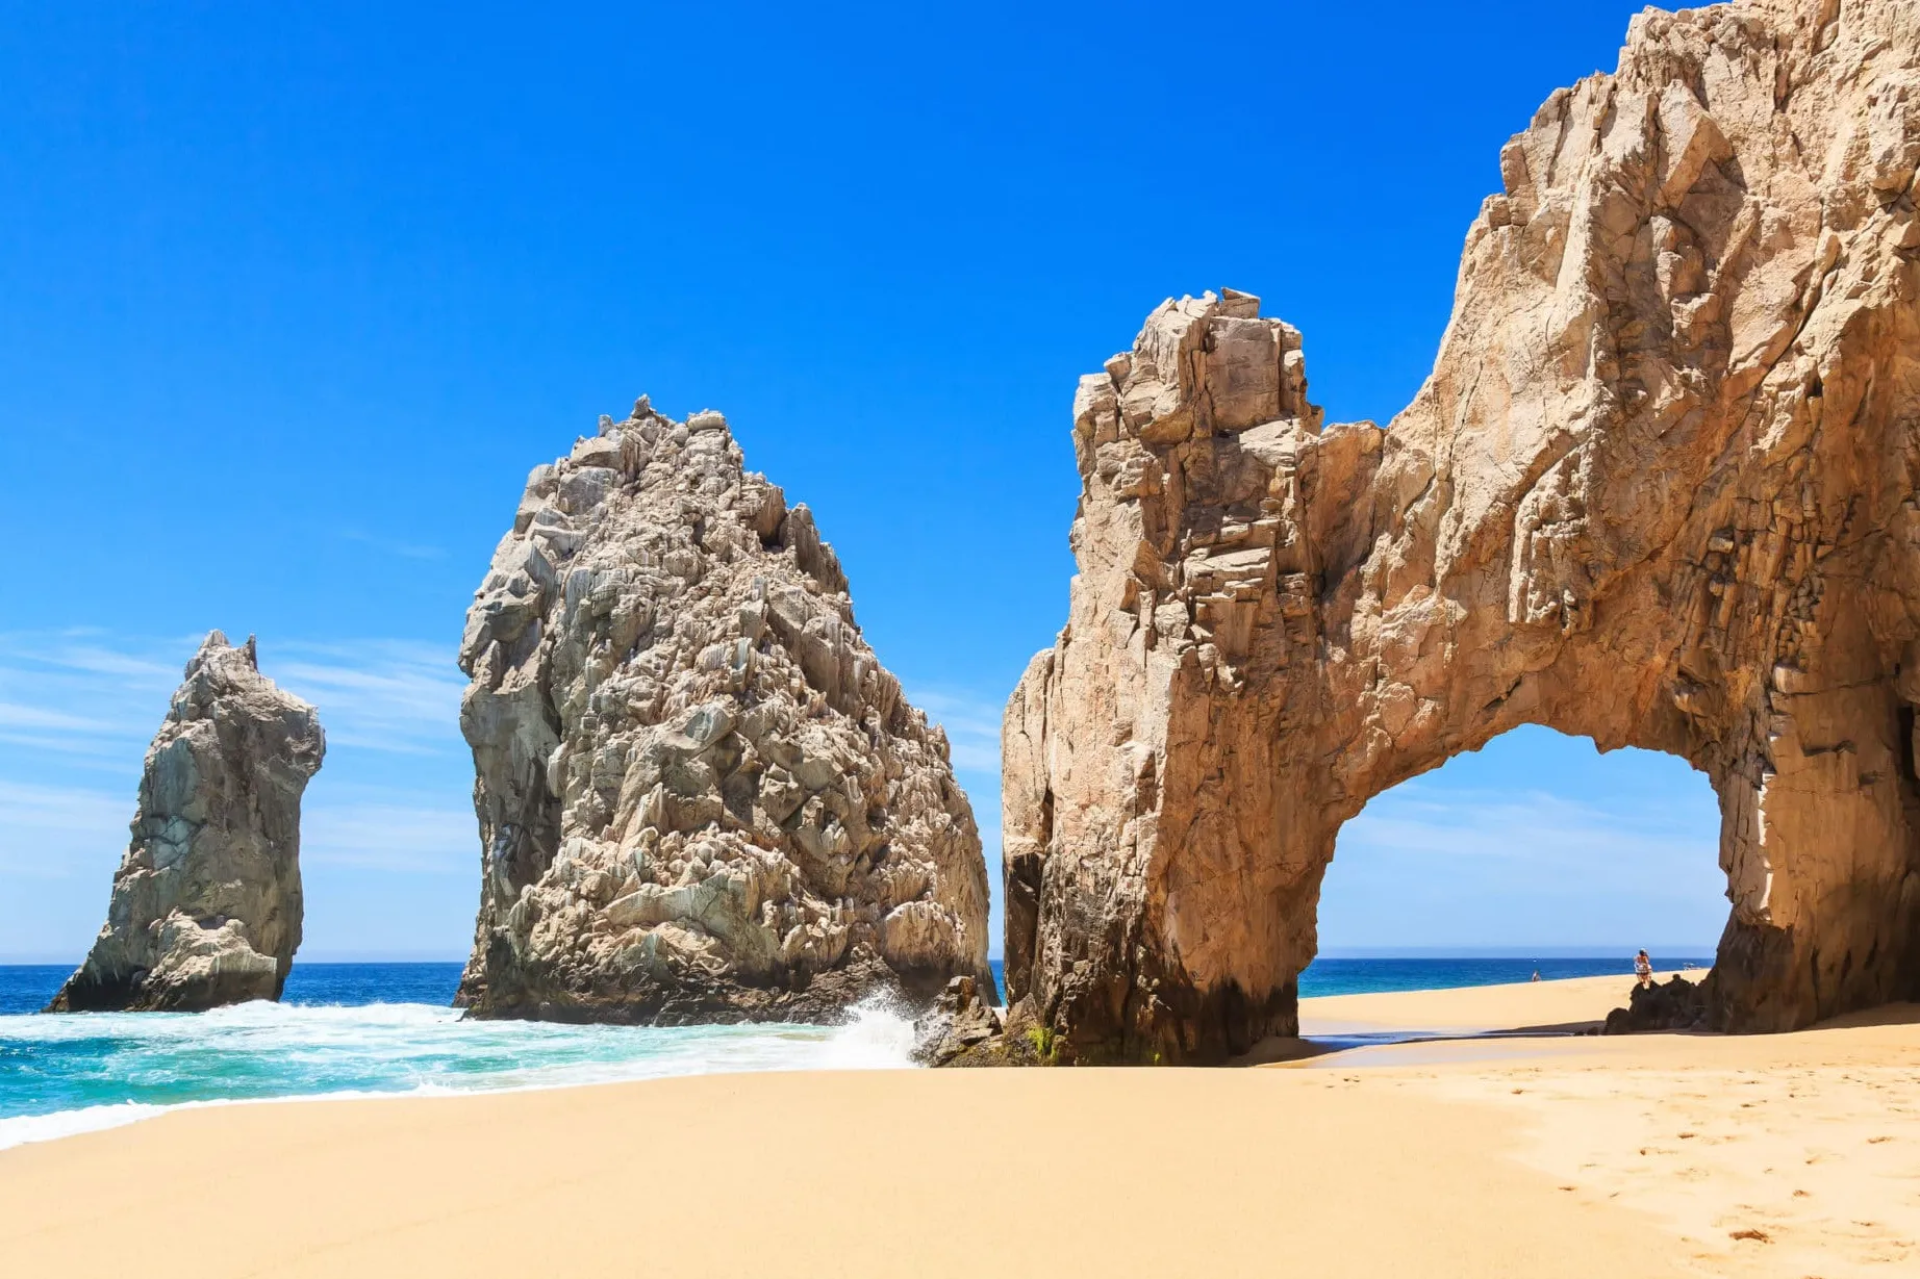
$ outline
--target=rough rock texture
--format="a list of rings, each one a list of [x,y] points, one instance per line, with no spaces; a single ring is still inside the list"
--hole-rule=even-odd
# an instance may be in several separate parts
[[[1691,1030],[1706,1027],[1711,1015],[1706,984],[1692,982],[1675,974],[1666,984],[1652,983],[1643,987],[1636,984],[1631,991],[1628,1007],[1612,1009],[1605,1020],[1603,1033],[1614,1034],[1660,1031]]]
[[[255,640],[236,648],[215,630],[189,663],[164,723],[147,751],[130,846],[115,874],[108,917],[87,958],[59,992],[47,1011],[190,1011],[257,999],[278,999],[302,936],[302,893],[298,859],[301,796],[324,757],[324,736],[314,709],[259,674]]]
[[[925,1013],[915,1021],[914,1058],[925,1065],[940,1066],[963,1062],[976,1046],[993,1042],[1001,1035],[1002,1025],[998,1010],[990,1001],[994,992],[982,992],[971,977],[956,976]]]
[[[1238,293],[1162,305],[1128,352],[1080,384],[1073,435],[1085,488],[1071,538],[1079,563],[1066,630],[1026,671],[1004,727],[1008,987],[1077,1059],[1215,1059],[1296,1024],[1296,975],[1314,954],[1316,896],[1339,829],[1373,795],[1523,722],[1682,756],[1710,777],[1724,814],[1720,854],[1733,907],[1709,989],[1716,1026],[1765,1031],[1920,992],[1915,708],[1920,702],[1920,317],[1916,313],[1914,172],[1920,157],[1920,8],[1914,0],[1754,0],[1635,18],[1617,70],[1555,93],[1501,153],[1505,191],[1488,199],[1469,231],[1451,320],[1429,381],[1390,427],[1329,425],[1307,401],[1299,335]]]
[[[855,625],[845,576],[804,505],[789,510],[780,489],[742,468],[742,455],[718,412],[677,423],[653,412],[643,397],[628,421],[610,422],[553,465],[539,467],[469,614],[460,662],[472,679],[461,714],[478,773],[475,796],[483,848],[483,887],[475,940],[458,999],[478,1015],[628,1021],[820,1020],[880,990],[930,1001],[955,974],[992,986],[986,963],[987,882],[976,823],[950,768],[948,744],[879,664]]]

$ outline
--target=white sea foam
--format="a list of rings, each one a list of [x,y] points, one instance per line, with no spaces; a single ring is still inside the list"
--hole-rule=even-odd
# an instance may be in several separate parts
[[[0,1148],[130,1123],[182,1107],[247,1101],[495,1092],[700,1074],[754,1071],[880,1069],[910,1067],[911,1023],[880,1005],[862,1006],[840,1026],[759,1025],[679,1027],[578,1026],[516,1021],[467,1021],[455,1010],[425,1005],[307,1006],[255,1003],[198,1014],[96,1014],[0,1017]]]
[[[92,1106],[40,1115],[29,1115],[0,1119],[0,1149],[116,1127],[164,1113],[169,1107],[127,1102]]]

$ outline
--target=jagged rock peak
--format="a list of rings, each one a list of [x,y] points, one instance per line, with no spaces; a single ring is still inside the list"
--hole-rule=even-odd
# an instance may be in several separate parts
[[[48,1011],[164,1010],[187,1011],[279,996],[301,938],[303,901],[298,857],[301,797],[324,757],[324,736],[314,707],[281,690],[259,672],[255,638],[236,648],[214,630],[190,661],[164,723],[147,751],[130,846],[115,874],[108,917],[87,958],[54,999]]]
[[[1374,795],[1522,723],[1679,755],[1706,774],[1721,799],[1720,858],[1732,911],[1704,997],[1717,1027],[1780,1030],[1888,1000],[1920,998],[1920,480],[1920,5],[1914,0],[1749,0],[1634,19],[1616,71],[1556,92],[1501,153],[1503,184],[1468,229],[1451,318],[1429,380],[1391,426],[1326,425],[1306,403],[1293,334],[1232,295],[1162,305],[1128,352],[1082,383],[1073,425],[1083,490],[1071,537],[1078,564],[1065,631],[1029,667],[1009,706],[1003,732],[1009,993],[1066,1060],[1214,1060],[1295,1026],[1296,977],[1315,953],[1318,891],[1340,827]]]
[[[478,1015],[614,1021],[821,1020],[878,991],[931,999],[955,974],[987,980],[987,884],[976,824],[952,772],[946,735],[909,704],[856,627],[845,575],[807,510],[744,464],[722,414],[707,410],[673,421],[641,398],[625,421],[606,419],[566,457],[537,468],[469,613],[459,661],[470,677],[461,723],[474,754],[483,882],[475,942],[458,1000]]]

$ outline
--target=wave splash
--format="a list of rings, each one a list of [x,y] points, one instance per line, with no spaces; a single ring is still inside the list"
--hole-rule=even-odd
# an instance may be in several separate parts
[[[681,1027],[570,1026],[551,1023],[464,1020],[458,1010],[415,1003],[322,1006],[252,1003],[196,1014],[126,1013],[0,1016],[0,1149],[125,1124],[184,1107],[294,1098],[423,1095],[507,1091],[700,1074],[787,1070],[861,1070],[911,1067],[912,1025],[897,1011],[879,1002],[857,1007],[843,1025],[831,1026],[773,1024]]]

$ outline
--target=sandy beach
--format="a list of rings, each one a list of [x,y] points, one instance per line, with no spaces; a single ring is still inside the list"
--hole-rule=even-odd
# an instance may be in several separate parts
[[[1893,1276],[1920,1262],[1920,1009],[1908,1006],[1792,1035],[1734,1039],[1692,1036],[1502,1038],[1365,1048],[1260,1069],[892,1072],[717,1076],[492,1096],[230,1105],[178,1112],[128,1127],[0,1151],[0,1252],[7,1276],[458,1276],[1011,1275],[1628,1276]],[[1626,982],[1607,978],[1458,991],[1343,997],[1302,1003],[1305,1026],[1498,1029],[1591,1022],[1621,998]]]

